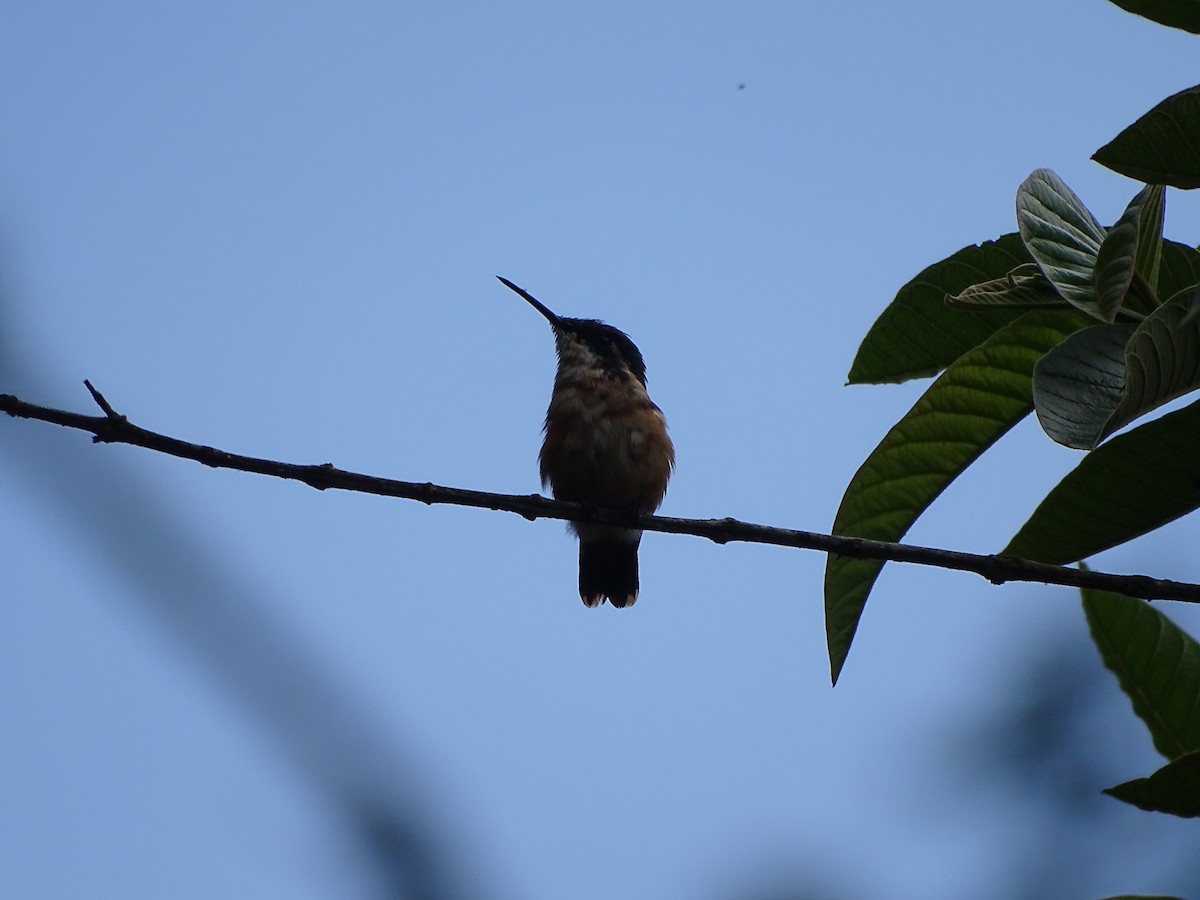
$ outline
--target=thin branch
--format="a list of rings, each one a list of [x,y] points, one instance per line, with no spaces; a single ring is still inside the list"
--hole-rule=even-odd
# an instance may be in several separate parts
[[[888,560],[974,572],[996,585],[1015,580],[1112,591],[1148,600],[1167,599],[1200,603],[1200,585],[1135,575],[1119,575],[1035,562],[1011,556],[977,554],[752,524],[728,518],[699,520],[657,516],[632,517],[626,511],[592,508],[533,495],[508,495],[387,479],[338,469],[331,464],[299,465],[236,454],[170,437],[138,427],[116,412],[100,392],[84,381],[103,415],[91,416],[30,404],[12,395],[0,394],[0,411],[15,417],[39,420],[92,433],[94,442],[130,444],[211,466],[299,481],[319,490],[343,490],[416,500],[427,504],[442,503],[512,512],[531,520],[545,518],[640,527],[645,530],[699,536],[721,544],[737,541],[815,550],[854,558]]]

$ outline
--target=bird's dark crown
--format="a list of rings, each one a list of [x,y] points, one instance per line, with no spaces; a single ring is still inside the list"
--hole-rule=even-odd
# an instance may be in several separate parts
[[[627,369],[645,388],[646,382],[644,360],[638,348],[625,333],[614,327],[593,319],[579,319],[559,316],[518,285],[502,276],[496,276],[500,281],[523,298],[548,320],[555,333],[560,365],[564,360],[564,351],[572,340],[582,343],[598,360],[606,375],[619,379]]]
[[[646,386],[646,369],[643,357],[636,345],[625,333],[612,326],[597,320],[559,317],[556,328],[570,338],[574,338],[585,344],[599,359],[606,370],[618,375],[622,367],[627,368],[642,385]]]

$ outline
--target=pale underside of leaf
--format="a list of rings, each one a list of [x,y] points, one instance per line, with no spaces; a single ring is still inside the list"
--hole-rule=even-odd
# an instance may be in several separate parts
[[[1063,308],[1068,305],[1034,263],[1028,263],[1014,269],[1003,277],[972,285],[956,295],[947,295],[946,303],[953,308],[995,307],[1018,307],[1026,309],[1045,308]]]
[[[1126,388],[1121,403],[1105,426],[1100,440],[1147,412],[1200,386],[1200,288],[1193,288],[1176,295],[1142,323],[1132,337],[1126,351]]]
[[[1113,412],[1121,401],[1126,379],[1125,349],[1137,327],[1132,323],[1093,326],[1074,333],[1038,361],[1033,375],[1033,396],[1039,422],[1047,435],[1057,442],[1076,449],[1089,449],[1094,446]]]
[[[1089,328],[1074,335],[1040,361],[1034,374],[1034,398],[1040,423],[1048,435],[1059,443],[1078,449],[1090,449],[1127,424],[1167,402],[1200,387],[1200,288],[1193,288],[1176,295],[1135,327],[1125,323]]]
[[[1160,185],[1146,185],[1130,204],[1130,209],[1137,208],[1135,215],[1138,232],[1138,243],[1135,261],[1135,271],[1141,275],[1151,292],[1157,292],[1163,244],[1162,237],[1165,218],[1165,189]]]
[[[1116,224],[1108,230],[1097,255],[1095,272],[1097,305],[1104,320],[1111,323],[1123,306],[1142,312],[1150,312],[1159,305],[1153,287],[1157,282],[1162,242],[1161,238],[1164,210],[1164,191],[1161,185],[1146,185],[1136,194]],[[1134,296],[1128,297],[1132,289]]]
[[[1037,169],[1018,188],[1016,206],[1019,231],[1028,250],[1045,275],[1064,299],[1081,310],[1097,318],[1103,318],[1095,293],[1095,272],[1097,255],[1106,233],[1075,193],[1050,169]]]

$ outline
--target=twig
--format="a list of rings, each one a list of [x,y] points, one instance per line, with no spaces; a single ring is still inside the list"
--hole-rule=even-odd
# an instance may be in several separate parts
[[[39,420],[92,433],[94,442],[125,443],[208,465],[298,481],[320,490],[344,490],[415,500],[428,504],[442,503],[511,512],[530,520],[545,518],[608,524],[635,525],[645,530],[699,536],[721,544],[738,541],[815,550],[855,558],[889,560],[973,572],[998,585],[1015,580],[1112,591],[1148,600],[1163,599],[1200,603],[1200,585],[1135,575],[1121,575],[1047,564],[1009,556],[977,554],[753,524],[732,519],[690,519],[656,516],[631,517],[627,511],[592,508],[533,495],[509,495],[388,479],[338,469],[333,464],[299,465],[240,455],[162,435],[136,426],[117,413],[98,390],[85,380],[85,384],[104,416],[91,416],[30,404],[12,395],[0,394],[0,411],[15,417]]]
[[[124,417],[118,415],[102,394],[93,386],[89,380],[85,379],[83,383],[97,404],[109,419],[119,419],[123,421]]]

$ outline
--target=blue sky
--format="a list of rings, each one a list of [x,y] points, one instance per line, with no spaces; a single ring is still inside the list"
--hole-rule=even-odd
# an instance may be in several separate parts
[[[1013,193],[1032,168],[1052,167],[1108,222],[1138,188],[1087,157],[1156,101],[1195,82],[1195,42],[1096,0],[988,5],[912,4],[38,3],[10,11],[0,35],[0,260],[3,277],[0,389],[36,402],[92,412],[84,377],[141,426],[236,452],[513,494],[538,491],[536,458],[555,357],[547,324],[493,278],[505,274],[561,314],[602,318],[629,332],[647,357],[650,393],[668,415],[679,463],[662,512],[826,530],[854,469],[923,387],[844,388],[856,344],[899,286],[932,260],[1014,229]],[[1073,646],[1106,689],[1086,750],[1098,789],[1158,765],[1114,683],[1088,653],[1077,599],[1061,588],[990,587],[971,576],[894,566],[885,571],[837,690],[827,683],[819,555],[650,534],[642,544],[642,597],[634,610],[585,610],[574,593],[576,549],[558,522],[341,494],[200,466],[33,423],[5,420],[0,444],[1,682],[0,894],[45,897],[375,897],[382,876],[359,839],[365,806],[411,824],[450,892],[487,898],[732,898],[805,885],[815,896],[958,897],[986,882],[1003,897],[1042,820],[1021,788],[991,786],[955,748],[996,719],[1040,656]],[[1076,458],[1024,422],[936,505],[910,538],[955,549],[995,551]],[[1087,839],[1070,894],[1197,890],[1156,857],[1139,865],[1118,851],[1179,843],[1180,826],[1105,802],[1074,825]],[[1192,520],[1097,560],[1101,567],[1199,581]],[[1195,244],[1200,222],[1194,198],[1170,193],[1167,234]],[[1196,614],[1170,606],[1172,616],[1198,631]]]

